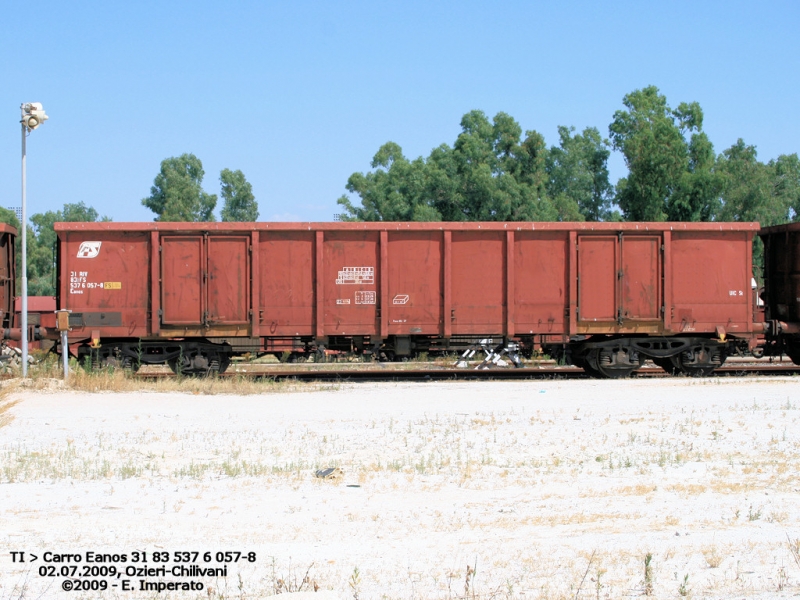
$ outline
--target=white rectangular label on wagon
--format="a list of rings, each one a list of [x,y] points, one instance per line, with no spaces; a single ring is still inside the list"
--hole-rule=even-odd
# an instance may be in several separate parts
[[[339,272],[335,283],[338,285],[351,284],[374,284],[374,267],[363,267],[344,267]]]

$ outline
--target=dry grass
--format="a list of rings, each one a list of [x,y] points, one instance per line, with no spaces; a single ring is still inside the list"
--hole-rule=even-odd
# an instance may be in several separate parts
[[[179,392],[200,395],[217,395],[221,394],[244,395],[251,395],[304,390],[319,384],[303,384],[287,380],[276,381],[267,377],[256,379],[245,375],[230,377],[168,377],[157,379],[143,379],[126,370],[109,368],[93,370],[85,370],[72,359],[68,381],[64,383],[60,364],[54,357],[47,355],[37,364],[31,365],[28,379],[15,378],[7,380],[1,389],[3,395],[22,390],[51,391],[65,391],[70,390],[95,393],[104,392]]]
[[[722,562],[724,558],[722,554],[719,551],[716,545],[710,545],[702,548],[702,552],[707,564],[710,568],[715,569],[719,567]]]
[[[8,410],[17,404],[20,400],[10,400],[4,397],[8,394],[8,388],[4,387],[0,389],[0,428],[10,423],[14,419],[13,415],[8,414]]]

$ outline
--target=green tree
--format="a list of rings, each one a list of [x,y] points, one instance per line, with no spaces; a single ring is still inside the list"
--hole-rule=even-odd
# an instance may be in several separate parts
[[[405,158],[399,145],[393,142],[387,142],[377,151],[370,165],[375,171],[366,174],[354,173],[349,178],[346,187],[348,191],[361,197],[361,206],[355,208],[346,196],[342,196],[338,202],[348,212],[347,219],[361,221],[409,221],[442,220],[442,215],[426,202],[426,193],[428,178],[426,165],[421,158],[411,163]]]
[[[800,160],[797,154],[782,155],[769,163],[773,179],[773,193],[778,198],[777,205],[790,208],[788,213],[782,213],[785,218],[791,217],[795,221],[800,220]]]
[[[724,151],[717,157],[715,170],[722,180],[721,204],[717,216],[719,221],[758,221],[766,226],[786,221],[789,207],[773,195],[773,183],[770,168],[758,160],[756,148],[745,144],[740,138],[734,145]]]
[[[547,156],[546,170],[548,175],[547,192],[557,205],[565,202],[570,206],[578,206],[579,212],[573,220],[604,221],[620,218],[612,209],[613,187],[610,183],[607,164],[610,153],[608,142],[602,138],[596,128],[588,127],[580,134],[573,134],[575,127],[559,126],[560,145],[551,147]]]
[[[28,228],[27,244],[28,282],[28,292],[30,296],[49,295],[55,295],[55,258],[57,238],[53,225],[57,222],[82,222],[111,221],[107,216],[100,217],[99,213],[93,207],[87,206],[82,202],[65,204],[62,210],[34,214],[30,218],[31,224]]]
[[[205,193],[202,188],[204,173],[201,162],[195,155],[188,153],[180,156],[168,158],[162,161],[159,174],[155,178],[150,197],[142,199],[142,204],[156,213],[155,221],[214,221],[213,213],[217,200],[217,195]]]
[[[616,111],[609,129],[613,148],[622,152],[630,174],[618,182],[616,201],[622,210],[626,219],[635,221],[692,220],[709,219],[714,213],[719,186],[711,171],[713,164],[713,148],[702,130],[703,114],[698,103],[681,103],[675,110],[669,107],[665,98],[654,85],[627,94],[622,101],[627,110]]]
[[[405,157],[400,146],[392,141],[384,144],[374,156],[370,166],[375,170],[367,173],[354,173],[348,180],[346,190],[360,197],[361,206],[354,206],[346,195],[337,201],[346,211],[346,218],[350,220],[450,221],[555,220],[577,212],[577,207],[565,202],[560,209],[547,196],[545,162],[547,151],[542,135],[529,130],[521,141],[522,131],[518,123],[506,113],[498,113],[491,123],[482,111],[470,111],[461,120],[462,131],[452,147],[443,144],[434,149],[426,160],[420,157],[412,161]]]
[[[667,210],[667,219],[671,221],[711,221],[719,211],[720,205],[720,196],[724,183],[722,178],[715,168],[715,154],[711,143],[705,133],[696,133],[691,136],[687,149],[689,160],[687,170],[681,174],[674,191],[668,201]]]
[[[10,225],[16,228],[19,233],[20,230],[20,224],[14,212],[5,208],[0,207],[0,222]]]
[[[223,169],[220,174],[221,194],[224,203],[221,213],[221,221],[226,222],[252,222],[257,220],[259,215],[258,207],[253,194],[251,184],[246,181],[244,174],[240,170],[232,171],[228,169]]]

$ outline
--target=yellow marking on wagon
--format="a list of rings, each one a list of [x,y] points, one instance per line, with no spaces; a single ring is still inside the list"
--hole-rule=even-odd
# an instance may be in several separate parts
[[[104,289],[122,289],[122,285],[121,282],[105,282],[104,285]]]

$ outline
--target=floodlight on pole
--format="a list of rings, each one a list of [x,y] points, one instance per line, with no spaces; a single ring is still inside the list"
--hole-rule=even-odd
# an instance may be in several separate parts
[[[21,250],[22,254],[21,267],[22,271],[21,278],[22,287],[21,292],[21,335],[20,340],[22,355],[22,376],[27,378],[28,356],[27,271],[27,222],[26,199],[26,138],[29,133],[39,127],[43,122],[49,118],[46,114],[41,103],[22,103],[21,109],[22,159],[21,163],[22,171],[22,198],[21,207],[22,211],[21,220]]]

